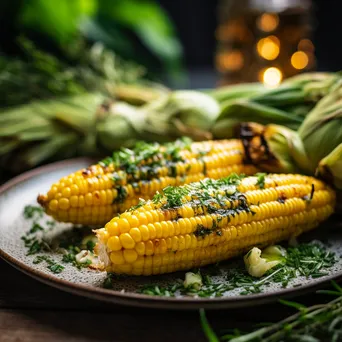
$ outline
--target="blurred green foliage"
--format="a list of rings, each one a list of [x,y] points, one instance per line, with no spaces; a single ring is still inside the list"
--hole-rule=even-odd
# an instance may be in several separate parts
[[[54,53],[63,58],[69,58],[82,55],[82,50],[89,43],[100,42],[124,59],[131,60],[143,65],[148,69],[150,77],[157,77],[166,74],[171,82],[181,82],[184,78],[184,72],[182,64],[182,47],[177,37],[174,26],[167,14],[155,0],[60,0],[56,1],[48,0],[12,0],[0,4],[0,18],[7,36],[0,39],[1,49],[4,53],[16,51],[12,45],[18,35],[24,35],[35,41],[37,46]]]

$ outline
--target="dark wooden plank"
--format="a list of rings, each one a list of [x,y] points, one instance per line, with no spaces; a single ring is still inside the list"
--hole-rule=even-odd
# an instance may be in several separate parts
[[[144,341],[148,341],[152,342],[156,341],[171,342],[178,341],[197,342],[206,341],[200,326],[197,313],[183,315],[170,319],[170,315],[166,313],[162,315],[150,315],[141,311],[137,313],[106,313],[45,311],[31,310],[23,310],[19,312],[15,311],[0,311],[0,338],[1,342],[20,341],[30,342],[61,341],[65,342],[74,341],[119,341],[123,342]]]
[[[107,307],[112,308],[112,306],[104,303],[70,294],[59,290],[39,282],[36,280],[20,272],[4,261],[0,259],[0,272],[1,276],[0,289],[0,308],[31,308],[60,309],[70,309],[95,308],[104,309]]]

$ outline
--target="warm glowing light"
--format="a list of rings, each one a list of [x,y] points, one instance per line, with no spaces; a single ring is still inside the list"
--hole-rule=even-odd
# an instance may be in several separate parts
[[[315,49],[313,44],[311,40],[307,39],[301,39],[298,44],[298,50],[306,51],[310,51],[313,52]]]
[[[249,41],[251,38],[251,34],[247,28],[238,20],[231,20],[226,24],[222,24],[216,29],[215,34],[216,39],[220,41],[224,41],[231,40],[243,42]]]
[[[270,32],[276,29],[279,23],[279,18],[277,14],[269,13],[263,13],[257,20],[257,27],[262,31],[266,32]]]
[[[265,85],[266,86],[271,87],[275,87],[279,85],[282,79],[282,71],[275,67],[270,67],[266,69],[264,69],[261,73],[261,80]]]
[[[240,69],[243,67],[244,61],[243,54],[238,50],[232,50],[225,53],[222,53],[217,56],[217,66],[220,71],[235,71]]]
[[[296,51],[291,57],[291,63],[294,68],[299,70],[303,69],[308,65],[309,61],[308,55],[305,52],[301,51]]]
[[[272,35],[259,40],[257,44],[257,48],[258,54],[262,57],[267,60],[273,60],[277,58],[279,54],[280,50],[280,42],[278,38],[276,36]]]

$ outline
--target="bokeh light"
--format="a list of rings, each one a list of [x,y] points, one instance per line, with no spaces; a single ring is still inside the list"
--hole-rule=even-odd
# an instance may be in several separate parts
[[[301,51],[296,51],[291,57],[291,63],[294,68],[298,70],[304,69],[308,64],[309,63],[309,59],[307,54],[305,52]]]
[[[280,69],[275,67],[270,67],[261,71],[260,79],[265,85],[266,86],[271,87],[275,87],[279,85],[282,80],[283,76],[283,75]]]
[[[270,32],[276,29],[279,23],[279,18],[277,14],[271,13],[263,13],[257,20],[257,27],[262,31],[266,32]]]
[[[315,49],[313,44],[311,40],[307,39],[301,39],[298,44],[298,50],[305,51],[315,52],[314,51]]]
[[[226,52],[227,53],[222,53],[217,56],[217,61],[216,61],[218,69],[221,71],[235,71],[240,70],[243,66],[244,62],[244,58],[242,52],[238,50],[235,50],[237,49]]]
[[[279,54],[280,50],[280,42],[278,38],[276,36],[272,35],[259,40],[257,44],[257,50],[259,55],[263,58],[267,60],[273,60],[277,58]]]

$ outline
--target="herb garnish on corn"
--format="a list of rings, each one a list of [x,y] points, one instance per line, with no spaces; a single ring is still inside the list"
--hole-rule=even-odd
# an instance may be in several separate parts
[[[217,179],[228,176],[232,173],[254,174],[257,170],[253,165],[243,164],[243,144],[238,140],[209,141],[192,143],[190,139],[182,139],[175,142],[161,145],[156,143],[152,144],[142,143],[137,144],[133,150],[123,149],[94,165],[63,178],[58,182],[54,184],[46,195],[39,195],[38,201],[45,209],[47,213],[59,221],[83,224],[103,225],[115,215],[139,204],[140,199],[149,199],[157,192],[170,185],[175,186],[198,181],[207,177]]]
[[[104,228],[97,230],[98,244],[95,249],[109,272],[139,275],[157,274],[189,269],[215,263],[243,253],[255,246],[265,246],[300,234],[315,227],[333,213],[336,193],[322,182],[312,177],[297,175],[274,175],[265,176],[263,189],[257,184],[258,177],[240,177],[235,175],[219,180],[206,179],[199,182],[179,187],[167,187],[162,194],[158,194],[151,200],[144,203],[138,208],[128,211],[108,222]],[[305,198],[312,195],[309,202]],[[313,195],[312,186],[315,190]]]

